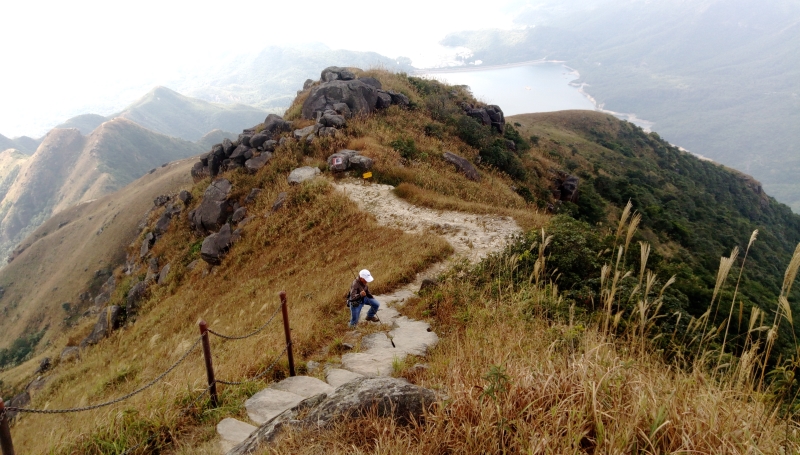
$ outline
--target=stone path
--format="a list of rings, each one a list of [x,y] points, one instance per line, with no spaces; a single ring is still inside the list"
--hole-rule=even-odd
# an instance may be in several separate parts
[[[445,238],[451,243],[456,253],[450,260],[435,265],[417,276],[414,281],[388,294],[374,296],[382,305],[377,315],[390,331],[373,333],[362,337],[356,329],[347,336],[360,338],[360,351],[343,354],[340,365],[324,365],[325,381],[307,376],[291,377],[265,388],[248,399],[245,404],[249,419],[253,424],[260,425],[309,397],[322,393],[330,394],[338,387],[359,377],[392,376],[396,363],[403,362],[408,355],[424,356],[428,349],[438,344],[438,337],[426,322],[411,319],[399,313],[407,298],[415,294],[424,278],[434,278],[456,258],[465,257],[471,262],[477,262],[491,252],[501,249],[510,235],[521,231],[514,221],[506,217],[468,214],[433,210],[414,206],[396,197],[389,185],[364,185],[353,183],[341,183],[336,185],[363,208],[374,215],[380,224],[394,226],[413,233],[432,232]],[[222,453],[226,453],[258,428],[254,425],[226,417],[217,425]],[[365,323],[366,311],[361,312],[361,323]]]

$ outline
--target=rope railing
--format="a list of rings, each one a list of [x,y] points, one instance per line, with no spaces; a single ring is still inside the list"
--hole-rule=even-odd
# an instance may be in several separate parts
[[[204,395],[210,394],[211,402],[214,407],[219,407],[216,384],[233,385],[240,385],[257,381],[261,379],[273,370],[282,356],[287,353],[291,377],[295,375],[286,296],[286,292],[280,292],[281,303],[265,323],[247,335],[237,336],[224,335],[209,329],[205,321],[199,321],[200,330],[201,334],[180,358],[163,372],[143,386],[127,394],[116,399],[88,406],[60,409],[36,409],[10,406],[6,407],[0,397],[0,449],[3,455],[15,455],[7,418],[8,412],[43,414],[62,414],[88,411],[119,403],[129,399],[143,392],[158,383],[185,361],[198,346],[202,344],[207,375],[208,385],[198,396],[194,398],[182,412],[181,417],[185,416]],[[262,372],[251,378],[240,381],[215,380],[210,349],[209,333],[226,340],[243,340],[254,336],[261,332],[273,322],[279,312],[283,312],[283,321],[286,343],[284,349],[276,356]],[[149,445],[154,437],[151,435],[148,439],[126,450],[123,455],[128,454],[143,446]]]

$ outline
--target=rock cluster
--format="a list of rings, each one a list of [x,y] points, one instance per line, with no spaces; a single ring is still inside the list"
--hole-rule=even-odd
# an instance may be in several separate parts
[[[505,120],[503,112],[499,106],[495,105],[489,105],[485,107],[477,107],[467,103],[462,103],[461,107],[464,110],[465,114],[477,120],[484,125],[490,126],[498,132],[502,134],[505,128]]]
[[[354,170],[362,172],[369,171],[373,165],[373,159],[360,155],[358,151],[344,149],[329,156],[327,162],[329,169],[334,172],[341,172],[349,170]]]
[[[569,175],[559,172],[553,181],[553,197],[558,201],[571,202],[576,203],[578,200],[578,196],[579,178],[573,175]]]
[[[264,122],[248,129],[243,130],[236,141],[232,141],[226,138],[222,143],[214,145],[209,152],[202,155],[199,162],[195,163],[191,171],[192,178],[199,179],[209,176],[214,177],[221,172],[237,168],[244,168],[249,172],[254,172],[266,165],[272,157],[272,153],[279,143],[275,138],[281,133],[291,131],[291,123],[274,114],[270,114]]]
[[[320,84],[311,87],[310,94],[303,104],[302,111],[303,118],[316,120],[325,127],[339,127],[333,122],[340,123],[344,119],[361,114],[368,114],[380,109],[386,108],[394,104],[406,108],[410,102],[409,98],[404,94],[392,91],[384,91],[379,80],[370,77],[356,78],[353,72],[343,68],[335,67],[329,67],[322,71]]]

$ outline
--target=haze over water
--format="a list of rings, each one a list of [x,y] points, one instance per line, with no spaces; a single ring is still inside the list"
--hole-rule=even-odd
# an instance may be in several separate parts
[[[477,99],[486,103],[499,105],[506,116],[524,113],[545,112],[575,109],[588,110],[596,110],[595,105],[575,87],[568,84],[580,76],[560,63],[537,63],[523,66],[481,69],[477,67],[449,72],[429,72],[425,76],[456,85],[468,85]]]

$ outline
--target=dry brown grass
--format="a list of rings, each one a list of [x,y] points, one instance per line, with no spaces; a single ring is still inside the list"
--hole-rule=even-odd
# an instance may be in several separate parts
[[[535,454],[594,453],[618,454],[647,453],[747,454],[793,452],[798,448],[793,424],[787,430],[780,421],[769,415],[764,404],[751,400],[747,390],[721,387],[701,371],[685,372],[665,364],[658,355],[640,355],[636,346],[607,337],[596,327],[553,321],[535,315],[542,310],[531,306],[531,289],[507,294],[501,301],[487,293],[470,289],[470,282],[453,281],[440,290],[439,306],[453,306],[437,318],[437,330],[445,336],[428,358],[430,369],[413,377],[414,382],[444,392],[450,397],[415,425],[403,426],[391,420],[370,416],[343,422],[326,431],[309,430],[289,432],[276,448],[260,453],[301,454],[368,454],[530,453]],[[427,307],[437,298],[429,298],[420,302]]]

